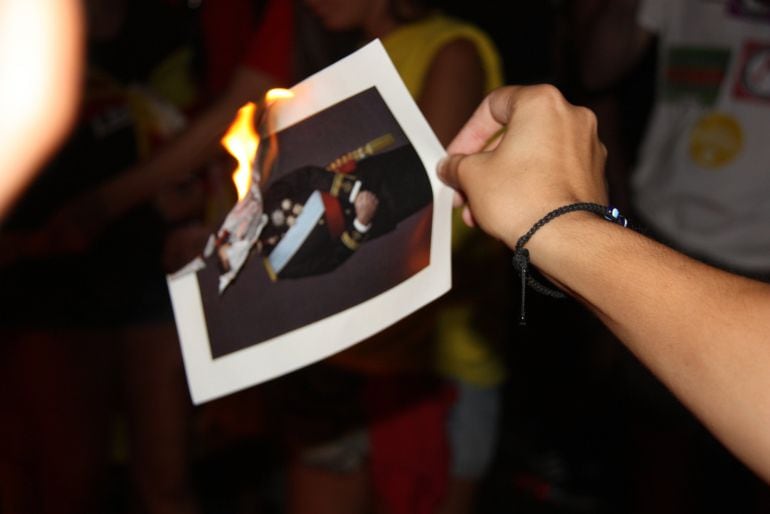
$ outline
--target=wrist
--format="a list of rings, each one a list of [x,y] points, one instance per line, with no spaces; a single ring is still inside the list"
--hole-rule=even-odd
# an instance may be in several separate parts
[[[513,248],[513,264],[521,278],[521,305],[520,324],[526,324],[525,292],[528,286],[542,294],[557,298],[564,298],[564,293],[543,283],[531,275],[530,265],[535,265],[544,276],[553,282],[561,289],[567,289],[568,270],[571,264],[570,260],[579,259],[580,255],[591,248],[584,247],[592,234],[600,233],[604,230],[593,224],[598,222],[608,227],[608,221],[623,227],[628,225],[627,220],[614,208],[593,203],[579,202],[562,206],[549,212],[532,225],[530,229],[518,239]],[[530,251],[534,252],[533,258]]]
[[[595,214],[587,211],[575,211],[559,217],[546,224],[534,234],[525,246],[530,251],[532,263],[541,268],[570,247],[573,243],[581,240],[581,234],[608,223]]]
[[[560,227],[558,236],[549,240],[542,251],[543,255],[536,259],[536,266],[543,276],[573,296],[583,297],[587,286],[595,283],[621,265],[619,261],[628,249],[629,236],[635,232],[605,221],[597,217],[593,218],[589,217],[583,220],[569,220]]]
[[[355,218],[353,222],[354,228],[359,232],[363,234],[367,233],[371,227],[371,223],[365,223],[361,222],[358,218]]]

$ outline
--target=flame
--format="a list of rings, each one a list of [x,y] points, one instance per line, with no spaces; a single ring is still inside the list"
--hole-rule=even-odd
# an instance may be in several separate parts
[[[237,191],[239,201],[246,197],[251,186],[252,178],[252,171],[260,142],[260,138],[255,126],[255,116],[257,112],[257,104],[250,102],[240,108],[235,120],[221,140],[222,144],[227,150],[238,162],[238,166],[231,176]],[[275,101],[292,98],[295,94],[288,89],[274,88],[266,93],[264,103],[266,109]]]
[[[221,140],[222,144],[237,161],[238,166],[231,176],[236,188],[239,202],[248,194],[251,183],[252,168],[259,144],[259,137],[254,127],[254,118],[256,110],[256,106],[252,101],[240,107],[235,120]]]
[[[269,104],[277,100],[285,99],[289,99],[293,97],[294,93],[290,90],[281,88],[273,88],[268,91],[265,96],[265,101]]]

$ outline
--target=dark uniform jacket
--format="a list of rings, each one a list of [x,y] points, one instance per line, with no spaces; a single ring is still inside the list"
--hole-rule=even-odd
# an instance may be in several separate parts
[[[423,165],[412,146],[408,145],[364,159],[350,173],[335,173],[319,167],[307,166],[288,173],[270,184],[264,196],[264,210],[269,220],[260,237],[266,267],[272,278],[294,278],[332,271],[353,254],[363,241],[374,238],[393,230],[399,222],[432,202],[432,190]],[[378,206],[368,231],[359,231],[354,224],[355,216],[354,195],[362,191],[370,191],[378,198]]]

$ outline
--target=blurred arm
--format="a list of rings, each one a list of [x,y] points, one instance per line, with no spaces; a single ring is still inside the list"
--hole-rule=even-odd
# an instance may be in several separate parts
[[[98,193],[104,200],[108,219],[114,219],[136,205],[148,200],[165,187],[186,179],[218,151],[220,139],[232,121],[239,107],[250,101],[259,101],[266,91],[273,85],[273,81],[266,75],[247,68],[241,68],[223,96],[192,121],[188,127],[175,139],[166,145],[152,158],[127,171],[101,188]]]
[[[80,0],[6,0],[0,3],[0,118],[0,210],[0,220],[13,201],[66,135],[75,118],[83,61],[83,24]]]
[[[70,202],[54,215],[42,231],[49,240],[49,251],[77,252],[86,250],[93,239],[108,225],[135,207],[153,198],[168,187],[186,180],[213,156],[218,151],[220,139],[232,121],[239,107],[249,101],[258,101],[275,82],[267,75],[242,67],[236,74],[229,87],[219,99],[194,119],[182,133],[164,146],[152,157]]]

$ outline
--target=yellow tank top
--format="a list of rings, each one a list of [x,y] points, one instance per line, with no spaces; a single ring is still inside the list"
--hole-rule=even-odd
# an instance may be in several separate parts
[[[445,44],[457,39],[464,39],[473,42],[480,57],[486,74],[485,92],[502,85],[503,80],[501,63],[497,50],[487,35],[477,27],[442,14],[437,13],[397,29],[383,38],[382,43],[411,94],[415,99],[419,98],[429,69],[436,55]],[[489,341],[472,328],[470,320],[474,309],[480,306],[462,304],[443,307],[437,316],[435,366],[441,374],[466,381],[481,386],[490,386],[502,382],[505,374],[504,366]],[[471,244],[494,244],[487,237],[482,241],[475,240],[479,235],[464,225],[457,210],[453,215],[453,251],[457,252]]]
[[[494,45],[484,32],[472,25],[439,13],[437,13],[397,29],[383,38],[382,42],[408,89],[414,98],[418,98],[430,66],[439,50],[450,41],[457,39],[466,39],[474,44],[482,60],[483,67],[487,75],[485,88],[487,92],[502,85],[503,80],[501,62]]]

